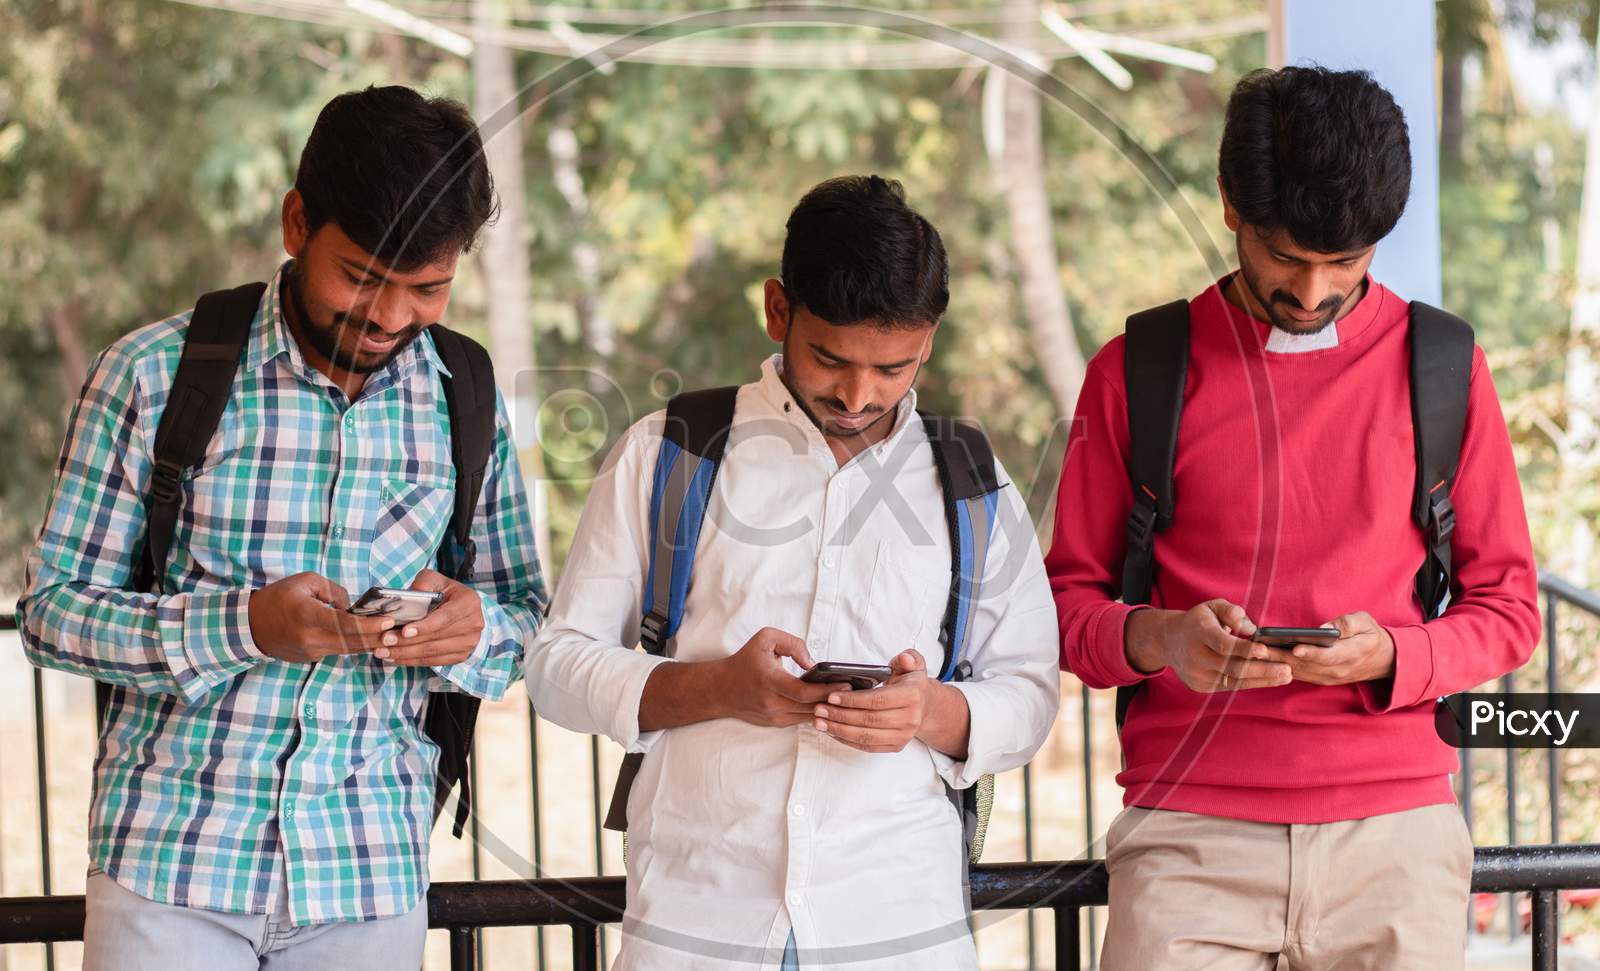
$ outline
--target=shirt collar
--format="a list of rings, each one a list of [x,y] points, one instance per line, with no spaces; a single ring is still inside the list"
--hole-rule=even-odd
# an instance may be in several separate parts
[[[775,352],[761,364],[761,376],[757,383],[761,398],[776,415],[801,427],[821,438],[821,431],[799,405],[782,379],[783,355]],[[915,414],[917,395],[915,388],[910,388],[898,404],[890,432],[883,440],[872,446],[872,450],[881,451],[900,437],[911,423],[909,419]]]
[[[294,260],[290,259],[281,264],[268,286],[253,322],[251,336],[245,351],[243,366],[246,370],[254,370],[286,353],[296,370],[311,370],[285,320],[283,305],[285,298],[284,283]],[[399,376],[414,368],[419,363],[425,363],[443,377],[451,377],[434,344],[431,333],[424,331],[404,349],[389,366]]]

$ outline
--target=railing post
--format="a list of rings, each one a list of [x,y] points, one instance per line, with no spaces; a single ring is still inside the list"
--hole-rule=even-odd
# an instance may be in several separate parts
[[[452,971],[473,971],[476,964],[476,953],[475,928],[467,927],[453,927],[449,929],[450,941],[450,963]]]
[[[576,923],[572,926],[572,971],[598,971],[598,926],[591,923]]]
[[[1559,927],[1558,890],[1539,890],[1532,893],[1532,966],[1535,971],[1557,971],[1557,958],[1560,932]]]
[[[1558,599],[1547,592],[1546,603],[1547,692],[1553,694],[1561,691],[1557,639]],[[1560,844],[1560,750],[1552,745],[1547,751],[1547,785],[1550,820],[1550,843]]]
[[[1055,966],[1058,971],[1078,971],[1081,967],[1081,946],[1079,930],[1079,907],[1055,906],[1053,910],[1054,917],[1055,951]]]
[[[40,844],[41,877],[42,893],[48,897],[52,892],[52,872],[47,750],[45,704],[43,688],[42,669],[35,666],[32,671],[34,712],[35,752]],[[53,943],[45,943],[45,962],[47,971],[55,971],[55,952]]]
[[[1507,837],[1508,845],[1518,845],[1516,770],[1517,772],[1517,749],[1508,745],[1505,751],[1505,774]],[[1520,929],[1515,894],[1507,893],[1506,898],[1508,921],[1508,939],[1514,941],[1519,935]],[[1509,695],[1514,692],[1514,673],[1507,673],[1503,679],[1503,692]]]
[[[1081,700],[1083,761],[1084,815],[1086,847],[1085,859],[1093,859],[1096,834],[1094,807],[1092,710],[1090,689],[1085,683],[1081,688]],[[1098,960],[1095,951],[1096,936],[1095,913],[1091,907],[1087,914],[1090,953],[1089,966],[1092,970],[1098,967]],[[1075,915],[1073,925],[1075,934],[1077,926]]]

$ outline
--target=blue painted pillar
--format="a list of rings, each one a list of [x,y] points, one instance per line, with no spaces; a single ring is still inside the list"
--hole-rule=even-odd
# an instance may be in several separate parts
[[[1428,0],[1269,0],[1273,31],[1268,48],[1286,64],[1315,64],[1334,69],[1364,69],[1393,94],[1405,115],[1410,133],[1413,168],[1410,201],[1396,229],[1379,244],[1372,268],[1373,277],[1407,299],[1420,299],[1436,305],[1441,303],[1436,82],[1435,2]]]

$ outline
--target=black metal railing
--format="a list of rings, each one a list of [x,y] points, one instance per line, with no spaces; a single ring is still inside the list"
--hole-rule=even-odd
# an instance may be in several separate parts
[[[1514,691],[1519,679],[1544,682],[1552,693],[1562,689],[1561,622],[1571,609],[1600,620],[1600,596],[1549,573],[1541,572],[1538,585],[1545,599],[1545,655],[1503,679],[1503,690]],[[38,855],[41,889],[47,898],[52,892],[52,817],[48,781],[49,770],[44,689],[46,675],[36,668],[31,672],[38,823]],[[1081,784],[1085,847],[1094,848],[1097,816],[1093,782],[1098,770],[1112,767],[1097,765],[1093,740],[1095,719],[1088,690],[1081,691]],[[538,719],[530,718],[532,864],[534,872],[546,872],[544,826],[538,767],[540,736]],[[1562,752],[1553,748],[1546,751],[1544,786],[1548,803],[1548,838],[1552,844],[1560,843]],[[1523,843],[1517,804],[1520,794],[1516,750],[1505,755],[1506,842],[1512,846]],[[1034,771],[1022,769],[1023,864],[1053,868],[1057,865],[1033,864],[1037,811],[1033,803]],[[1471,749],[1462,749],[1458,791],[1469,828],[1473,828],[1475,786]],[[1090,901],[1074,905],[1073,913],[1084,910],[1083,950],[1090,969],[1097,966],[1098,936],[1094,908],[1104,904]],[[607,794],[603,786],[598,739],[591,741],[589,797],[593,803],[591,816],[598,818]],[[1026,943],[1028,968],[1038,967],[1034,922],[1028,921]],[[594,861],[596,874],[605,872],[600,826],[594,825]],[[469,871],[476,882],[483,872],[481,849],[474,838]],[[536,966],[542,971],[547,966],[545,936],[536,934]],[[1521,932],[1515,908],[1507,907],[1507,933],[1514,938]],[[613,877],[563,881],[563,885],[606,886]],[[573,923],[564,919],[516,921],[521,925],[544,927]],[[0,632],[15,629],[14,615],[0,612]],[[46,967],[52,971],[55,967],[53,951],[47,950]],[[440,883],[439,888],[463,888],[474,884]],[[1537,894],[1533,900],[1536,917],[1543,913]],[[582,933],[594,934],[596,922],[590,921]],[[603,964],[605,941],[601,934],[599,945]],[[1071,936],[1078,941],[1080,932],[1075,922]],[[485,788],[474,786],[482,800]],[[1088,865],[1081,859],[1074,866]],[[1539,920],[1533,926],[1537,936]]]
[[[1563,604],[1594,618],[1600,618],[1600,596],[1546,571],[1540,571],[1537,584],[1545,599],[1543,678],[1546,692],[1554,693],[1562,691],[1563,679],[1560,649],[1560,628]],[[1552,747],[1545,752],[1545,789],[1547,804],[1549,844],[1559,844],[1561,840],[1561,808],[1562,750]],[[1506,749],[1504,756],[1504,793],[1507,845],[1523,843],[1518,812],[1519,788],[1518,749]],[[1475,794],[1473,749],[1460,749],[1459,799],[1469,830],[1473,831]],[[1509,673],[1502,678],[1501,689],[1508,693],[1516,690],[1520,676],[1538,672],[1538,659],[1534,659],[1520,672]],[[1507,899],[1507,936],[1513,940],[1520,935],[1521,927],[1509,895]],[[1537,934],[1538,923],[1535,919],[1534,929]]]
[[[435,884],[429,891],[429,927],[449,931],[451,971],[469,971],[477,962],[477,932],[484,927],[565,925],[571,929],[573,971],[590,971],[601,966],[599,926],[620,920],[624,903],[624,881],[616,876],[569,879],[486,881]],[[1556,971],[1559,942],[1558,890],[1600,887],[1600,844],[1577,844],[1562,846],[1514,846],[1478,848],[1471,882],[1475,892],[1532,893],[1532,968],[1536,971]],[[1013,863],[976,866],[971,875],[975,910],[1051,910],[1054,920],[1056,969],[1078,969],[1083,966],[1078,917],[1082,909],[1107,903],[1107,874],[1099,860],[1051,863]],[[83,896],[0,898],[0,945],[81,940],[84,921]]]

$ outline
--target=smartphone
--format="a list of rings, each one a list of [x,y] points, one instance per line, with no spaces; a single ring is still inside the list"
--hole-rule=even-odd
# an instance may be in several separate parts
[[[443,592],[376,587],[370,588],[354,603],[347,609],[349,613],[364,616],[388,616],[400,623],[418,620],[430,613],[443,600]]]
[[[873,665],[836,662],[819,662],[801,676],[801,680],[810,683],[842,683],[849,684],[853,690],[865,690],[883,683],[893,674],[891,668],[886,665]]]
[[[1329,627],[1303,628],[1295,627],[1261,627],[1251,637],[1252,641],[1276,647],[1291,647],[1297,644],[1311,644],[1327,647],[1339,639],[1340,634],[1337,628]]]

